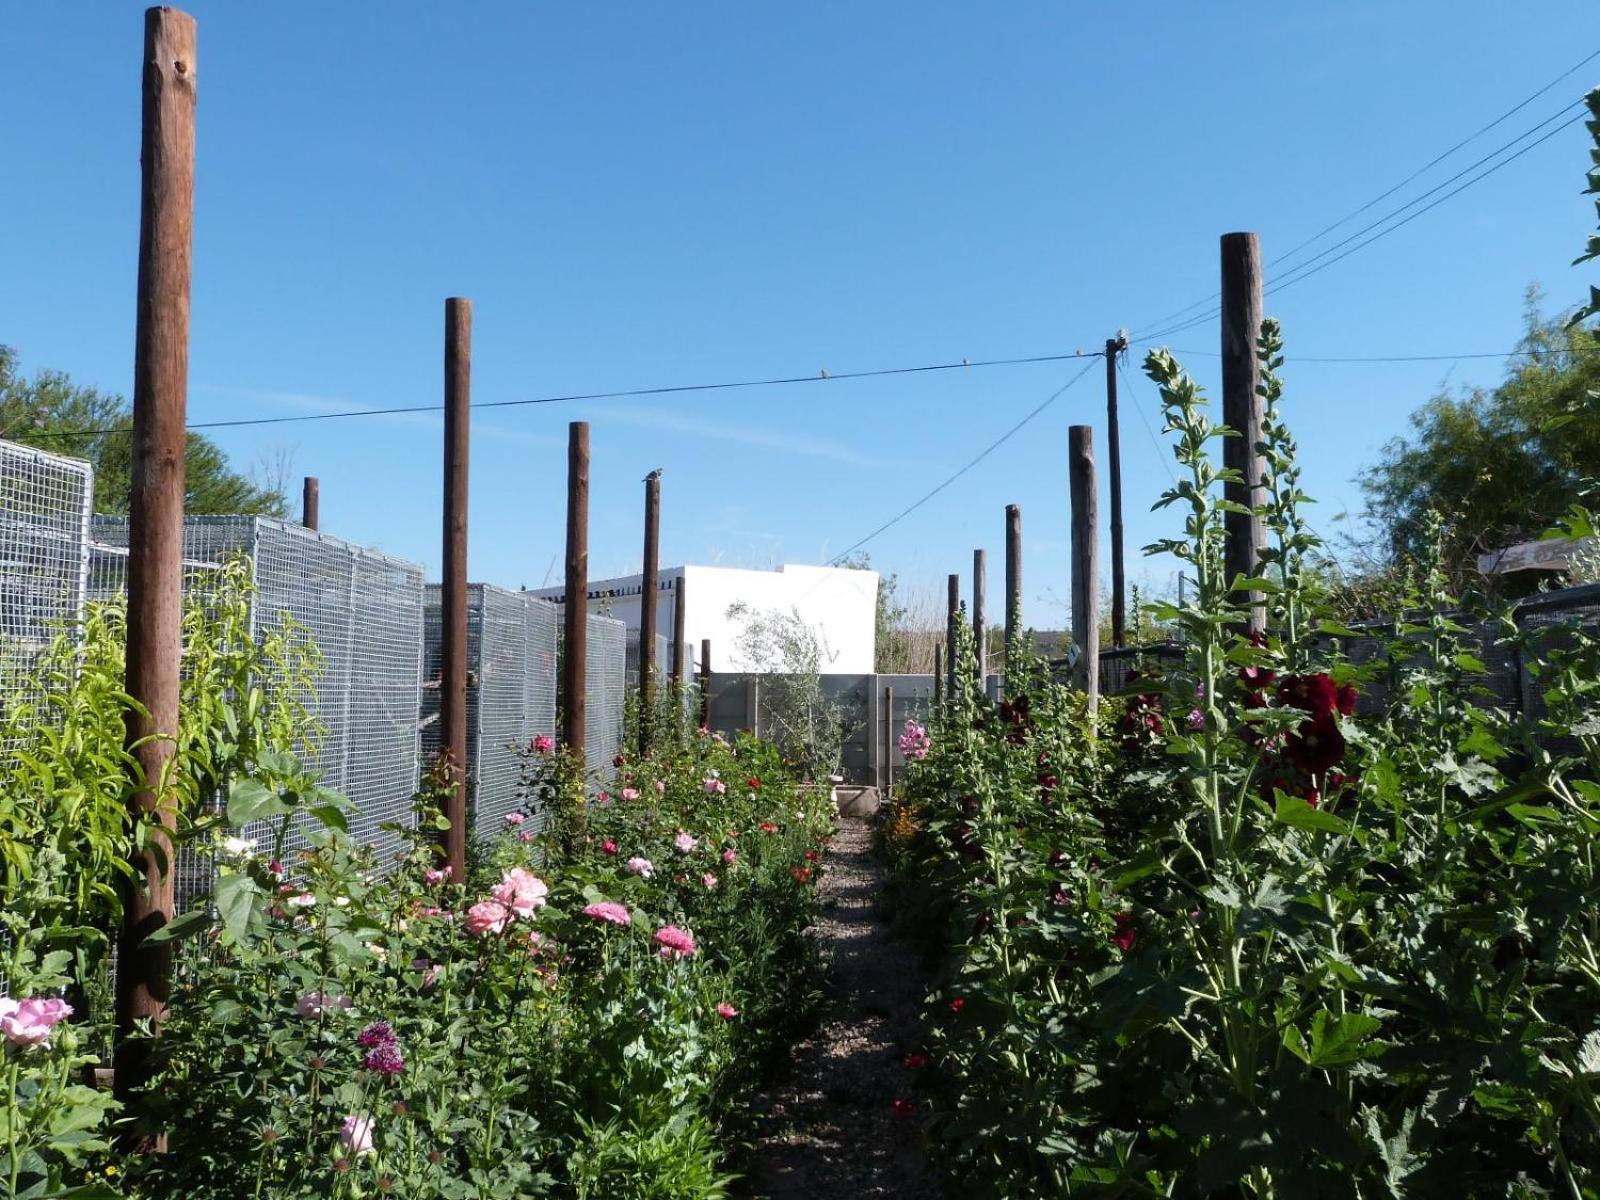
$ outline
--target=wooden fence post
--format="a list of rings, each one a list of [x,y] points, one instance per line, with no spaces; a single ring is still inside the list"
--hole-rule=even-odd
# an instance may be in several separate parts
[[[953,705],[957,696],[959,623],[961,580],[959,574],[952,573],[947,576],[947,629],[946,676],[946,693],[949,703]]]
[[[942,713],[944,700],[943,643],[936,642],[934,648],[933,687],[934,699],[933,708],[935,713]]]
[[[1261,440],[1263,401],[1259,394],[1260,372],[1257,345],[1263,314],[1261,261],[1258,234],[1240,231],[1221,236],[1221,338],[1224,423],[1241,435],[1223,440],[1224,466],[1240,473],[1241,482],[1225,484],[1224,497],[1233,503],[1254,508],[1262,503],[1262,463],[1257,447]],[[1265,539],[1265,519],[1256,513],[1226,513],[1225,573],[1230,582],[1238,576],[1255,577],[1258,573],[1258,551]],[[1254,631],[1265,627],[1264,594],[1254,591],[1239,599],[1249,602],[1248,628]]]
[[[711,640],[706,638],[701,641],[701,726],[708,730],[710,726],[712,677],[711,656]]]
[[[987,636],[986,621],[986,551],[980,548],[973,551],[973,610],[972,615],[975,638],[976,668],[979,692],[985,693],[988,670],[986,640]]]
[[[176,813],[172,797],[146,784],[161,780],[171,756],[179,719],[185,478],[185,422],[191,280],[196,88],[196,26],[192,16],[174,9],[153,8],[146,11],[142,87],[141,213],[137,284],[125,687],[144,712],[129,711],[125,720],[134,790],[128,803],[135,821],[156,815],[146,849],[135,854],[133,877],[126,881],[115,1000],[117,1035],[114,1087],[124,1102],[149,1077],[149,1043],[136,1039],[136,1022],[164,1020],[169,992],[172,957],[170,944],[147,944],[144,939],[172,920],[174,899],[171,858]]]
[[[656,638],[659,577],[660,469],[650,471],[645,480],[645,519],[640,627],[639,678],[639,753],[642,758],[650,750],[656,664]]]
[[[683,690],[686,677],[685,660],[687,655],[684,575],[680,574],[674,582],[673,597],[673,642],[672,679],[676,703],[681,707],[683,700]]]
[[[1004,665],[1008,693],[1013,682],[1013,664],[1014,644],[1021,635],[1022,605],[1021,589],[1022,565],[1022,542],[1020,506],[1015,503],[1006,506],[1006,599],[1005,632],[1006,643]]]
[[[1092,426],[1076,425],[1069,428],[1069,466],[1072,521],[1072,614],[1073,638],[1080,655],[1074,672],[1077,684],[1087,694],[1089,712],[1097,709],[1099,690],[1099,671],[1097,499]]]
[[[584,760],[586,744],[586,695],[588,555],[587,551],[590,450],[589,424],[583,420],[569,423],[568,481],[562,683],[564,695],[562,741],[580,761]]]
[[[1126,638],[1125,585],[1122,506],[1122,492],[1117,381],[1118,356],[1128,345],[1126,335],[1119,333],[1118,337],[1106,339],[1105,348],[1107,403],[1107,449],[1108,453],[1112,587],[1112,638],[1114,647],[1124,647]]]
[[[468,575],[467,559],[470,438],[470,398],[472,301],[454,296],[445,301],[444,389],[445,393],[443,556],[441,596],[441,730],[442,768],[449,773],[444,815],[450,824],[444,835],[445,856],[455,881],[465,882],[469,816],[467,809],[467,735]]]
[[[759,736],[760,730],[760,712],[759,679],[753,675],[747,675],[745,679],[746,727],[752,735]]]
[[[896,745],[893,731],[894,727],[893,707],[894,695],[892,686],[886,686],[884,690],[883,711],[883,740],[884,746],[883,757],[884,761],[882,797],[886,799],[892,793],[894,770],[893,756]]]
[[[320,487],[318,477],[306,476],[303,482],[302,513],[302,525],[313,531],[319,530],[319,499]]]

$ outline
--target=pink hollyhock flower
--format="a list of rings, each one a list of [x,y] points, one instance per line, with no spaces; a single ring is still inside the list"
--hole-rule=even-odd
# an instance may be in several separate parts
[[[520,826],[526,819],[526,815],[520,812],[512,812],[504,815],[504,819],[507,824],[514,826]]]
[[[544,755],[551,753],[554,748],[554,741],[552,737],[548,735],[538,735],[532,739],[532,748],[537,754]]]
[[[633,801],[640,799],[640,793],[636,788],[626,787],[621,792],[621,798],[625,801]]]
[[[655,789],[658,795],[664,795],[666,789],[665,782],[661,780],[657,780],[655,783]]]
[[[424,882],[429,886],[438,886],[452,878],[453,868],[447,865],[441,869],[427,868],[423,873]]]
[[[606,839],[601,846],[602,853],[609,855],[615,855],[619,852],[617,844],[614,840]]]
[[[647,879],[653,876],[654,868],[650,860],[642,857],[633,857],[626,861],[626,869],[631,873]]]
[[[674,846],[679,853],[689,853],[698,847],[698,841],[688,833],[680,830],[674,840]]]
[[[657,931],[652,939],[662,957],[672,959],[689,957],[695,953],[697,948],[694,938],[688,931],[669,925]]]
[[[528,951],[530,955],[537,955],[543,950],[544,937],[538,931],[534,930],[528,932]]]
[[[59,998],[27,998],[19,1001],[9,997],[0,997],[0,1031],[11,1044],[20,1048],[48,1044],[54,1026],[72,1014],[72,1007]]]
[[[300,997],[296,1003],[296,1010],[302,1018],[312,1019],[336,1009],[347,1009],[352,1007],[352,1002],[348,997],[330,995],[318,992],[310,992]]]
[[[468,909],[465,920],[465,925],[468,931],[479,936],[502,933],[511,915],[505,906],[494,900],[479,902]]]
[[[316,897],[309,893],[300,893],[288,897],[284,902],[289,908],[304,909],[316,905]]]
[[[404,1059],[397,1043],[391,1041],[373,1047],[364,1058],[364,1065],[366,1069],[382,1076],[393,1076],[402,1073],[404,1069]]]
[[[718,877],[713,873],[708,872],[702,875],[701,880],[702,886],[707,890],[714,890],[718,885]]]
[[[341,1145],[349,1152],[358,1156],[373,1153],[373,1120],[370,1116],[350,1114],[344,1118],[339,1135]]]
[[[706,778],[703,783],[705,793],[709,796],[721,795],[726,793],[727,788],[725,783],[719,779],[713,778]]]
[[[547,904],[548,888],[543,881],[524,868],[514,867],[504,873],[501,882],[493,888],[491,894],[494,900],[508,909],[517,917],[523,919],[532,919],[539,908]]]
[[[721,857],[724,864],[733,865],[737,859],[737,852],[730,848],[723,851]]]
[[[596,920],[623,927],[631,924],[631,914],[623,904],[609,901],[602,901],[587,906],[581,911],[584,915]]]
[[[722,1002],[717,1005],[715,1010],[718,1016],[724,1020],[731,1020],[739,1017],[739,1011],[733,1004],[726,1002]]]
[[[913,720],[908,720],[898,740],[898,746],[904,758],[915,761],[925,758],[931,746],[931,739],[925,727]]]

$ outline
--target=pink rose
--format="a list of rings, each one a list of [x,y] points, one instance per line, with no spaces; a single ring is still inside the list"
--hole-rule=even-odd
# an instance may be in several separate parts
[[[658,795],[664,795],[666,789],[665,782],[661,780],[657,780],[655,783],[655,789]]]
[[[453,872],[453,868],[447,865],[441,869],[427,868],[423,873],[424,882],[429,886],[438,886],[449,880]]]
[[[526,819],[525,813],[517,812],[505,814],[504,819],[506,823],[512,826],[520,826]]]
[[[717,1005],[715,1010],[718,1016],[724,1020],[731,1020],[739,1016],[739,1010],[729,1002],[722,1002]]]
[[[712,890],[716,888],[718,884],[718,877],[712,873],[704,873],[701,878],[702,886],[707,890]]]
[[[479,902],[468,909],[465,921],[465,925],[469,932],[479,936],[498,934],[503,931],[510,917],[508,910],[501,904],[492,900]]]
[[[547,903],[548,887],[543,881],[524,868],[516,867],[505,872],[500,883],[491,892],[493,899],[520,919],[532,919],[538,909]]]
[[[724,864],[733,865],[737,859],[737,852],[730,848],[723,851],[721,857]]]
[[[705,793],[709,796],[721,795],[726,793],[727,788],[725,783],[721,780],[716,778],[706,778],[703,783]]]
[[[72,1014],[73,1008],[60,998],[27,998],[19,1001],[9,997],[0,997],[0,1031],[11,1044],[21,1048],[48,1044],[54,1026]]]
[[[650,860],[642,857],[631,857],[626,864],[626,869],[631,873],[646,879],[652,877],[654,869]]]
[[[636,788],[626,787],[621,791],[621,798],[625,801],[633,801],[639,799],[640,793]]]
[[[614,840],[606,839],[601,846],[602,853],[609,855],[615,855],[619,852],[617,844]]]
[[[554,741],[552,737],[548,735],[537,735],[532,742],[532,748],[537,754],[544,755],[551,753],[554,748]]]
[[[691,853],[698,845],[698,841],[688,833],[680,830],[674,840],[674,847],[681,853]]]

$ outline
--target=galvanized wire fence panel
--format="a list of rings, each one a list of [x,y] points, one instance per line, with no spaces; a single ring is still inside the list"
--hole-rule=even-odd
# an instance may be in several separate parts
[[[587,620],[586,693],[586,768],[601,779],[610,779],[615,769],[613,764],[622,747],[626,680],[627,628],[621,620],[591,614]]]
[[[85,597],[88,563],[88,526],[94,488],[91,464],[0,440],[0,713],[36,712],[44,698],[29,681],[49,643],[77,623]],[[0,741],[0,754],[15,746]]]
[[[467,745],[468,803],[474,826],[479,835],[494,833],[508,813],[522,807],[520,750],[539,734],[554,736],[556,720],[556,651],[558,611],[552,603],[523,593],[477,584],[468,587],[468,668]],[[438,585],[428,585],[426,655],[429,684],[436,684],[441,674],[442,628],[441,592]],[[442,739],[437,717],[441,697],[437,686],[430,686],[424,694],[424,749],[430,757],[438,751]],[[543,826],[543,812],[534,812],[523,829],[535,831]]]

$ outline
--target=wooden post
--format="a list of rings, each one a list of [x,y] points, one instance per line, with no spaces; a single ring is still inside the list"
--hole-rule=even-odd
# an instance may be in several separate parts
[[[886,686],[884,690],[883,711],[883,725],[884,759],[882,795],[885,799],[891,794],[893,785],[894,765],[893,757],[895,748],[893,707],[894,699],[893,687]]]
[[[949,701],[953,706],[957,694],[958,668],[959,619],[961,580],[959,574],[951,573],[947,579],[947,637],[946,692]]]
[[[753,736],[759,736],[760,730],[760,713],[759,680],[755,675],[747,675],[745,679],[746,718],[745,726]]]
[[[639,754],[644,757],[650,750],[656,664],[657,608],[659,583],[660,472],[657,468],[645,478],[645,520],[641,601],[639,669],[640,716],[639,721]]]
[[[1071,499],[1072,587],[1072,621],[1074,642],[1080,654],[1074,671],[1076,684],[1086,693],[1091,714],[1097,707],[1099,688],[1097,497],[1092,431],[1090,426],[1076,425],[1069,428],[1069,468]]]
[[[125,720],[133,791],[129,803],[134,821],[152,820],[146,848],[135,854],[132,877],[123,884],[124,914],[116,986],[117,1043],[114,1086],[124,1103],[150,1075],[149,1045],[136,1039],[136,1022],[164,1020],[169,992],[172,955],[170,944],[147,945],[145,939],[172,920],[174,899],[171,860],[176,814],[173,796],[157,789],[172,755],[179,719],[188,344],[191,282],[196,89],[196,27],[193,17],[173,9],[153,8],[145,13],[141,162],[141,214],[137,282],[125,687],[142,712],[130,707]]]
[[[1224,465],[1240,474],[1241,482],[1225,484],[1224,496],[1229,502],[1254,508],[1262,503],[1262,463],[1257,447],[1261,440],[1263,401],[1259,394],[1260,370],[1256,346],[1263,315],[1261,260],[1258,235],[1250,232],[1225,233],[1221,240],[1221,337],[1224,423],[1241,435],[1224,439]],[[1254,577],[1258,572],[1258,552],[1265,539],[1265,520],[1255,513],[1226,513],[1225,573],[1230,582],[1239,576]],[[1252,591],[1245,600],[1250,606],[1248,626],[1252,631],[1265,628],[1264,594]]]
[[[580,762],[584,759],[586,731],[587,557],[587,549],[590,448],[589,426],[587,422],[575,421],[569,425],[568,486],[565,577],[565,598],[563,614],[563,688],[564,698],[562,740]]]
[[[675,700],[681,709],[686,673],[686,658],[687,654],[684,576],[680,574],[675,581],[674,586],[672,678]]]
[[[467,809],[468,499],[472,301],[454,296],[445,301],[444,400],[444,491],[441,608],[441,751],[448,782],[443,814],[450,823],[443,840],[446,860],[455,880],[465,882],[469,816]]]
[[[1112,630],[1114,647],[1123,647],[1126,639],[1125,586],[1119,423],[1117,383],[1118,356],[1128,345],[1126,335],[1120,332],[1117,337],[1107,339],[1105,346],[1107,409],[1112,587]]]
[[[313,531],[319,530],[319,481],[317,477],[306,476],[303,482],[302,525]]]
[[[985,692],[988,669],[986,646],[986,551],[980,548],[973,551],[973,583],[972,587],[973,605],[972,616],[976,647],[976,669],[979,691]]]
[[[1022,564],[1021,559],[1022,542],[1020,505],[1011,504],[1006,506],[1006,609],[1005,620],[1006,654],[1004,667],[1008,691],[1011,687],[1014,665],[1012,658],[1014,644],[1021,635],[1022,608],[1021,583]]]
[[[944,696],[943,645],[936,641],[934,649],[933,683],[934,697],[934,711],[938,713],[942,712]]]
[[[712,679],[711,656],[711,640],[707,638],[701,642],[701,684],[702,688],[701,705],[701,727],[709,729],[711,710],[711,689]]]

